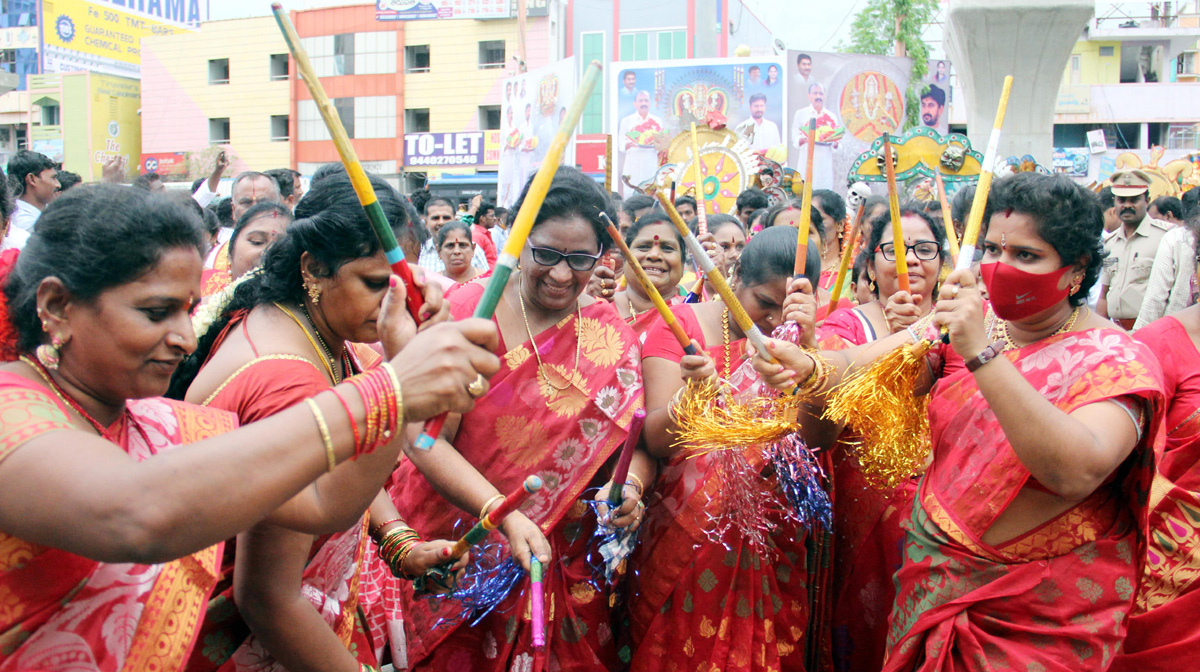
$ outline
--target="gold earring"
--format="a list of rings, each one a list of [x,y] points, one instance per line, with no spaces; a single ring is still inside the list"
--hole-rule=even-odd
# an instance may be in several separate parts
[[[60,352],[59,350],[63,343],[62,339],[57,335],[53,335],[49,344],[45,344],[39,345],[36,349],[35,354],[39,362],[46,368],[50,370],[56,370],[60,362]]]
[[[1083,277],[1081,276],[1077,276],[1071,285],[1070,295],[1073,296],[1079,292],[1081,288]]]
[[[869,288],[872,293],[876,293],[877,290],[875,281],[872,277],[869,284]]]
[[[321,289],[316,285],[315,284],[307,286],[307,292],[310,299],[313,305],[319,304],[321,293]]]

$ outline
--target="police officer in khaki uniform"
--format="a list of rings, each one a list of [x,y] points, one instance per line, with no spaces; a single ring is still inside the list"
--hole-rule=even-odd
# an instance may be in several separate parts
[[[1163,235],[1173,227],[1167,223],[1147,216],[1150,177],[1140,170],[1121,170],[1112,175],[1112,193],[1114,197],[1114,208],[1121,225],[1105,234],[1103,240],[1108,256],[1100,275],[1101,293],[1096,310],[1099,315],[1107,317],[1127,330],[1132,328],[1142,304],[1156,253]]]

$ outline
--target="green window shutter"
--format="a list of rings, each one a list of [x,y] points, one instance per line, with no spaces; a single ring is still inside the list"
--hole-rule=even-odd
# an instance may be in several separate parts
[[[673,37],[671,32],[667,31],[657,33],[657,50],[656,59],[667,59],[674,58],[673,51]]]
[[[632,60],[636,60],[634,53],[634,35],[630,34],[620,36],[620,60],[625,61]]]
[[[673,58],[678,59],[683,59],[687,58],[687,35],[685,30],[674,31],[674,43]]]

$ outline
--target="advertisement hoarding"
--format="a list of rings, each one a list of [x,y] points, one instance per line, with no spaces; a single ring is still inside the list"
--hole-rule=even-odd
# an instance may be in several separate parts
[[[540,165],[566,113],[566,107],[574,97],[577,86],[576,62],[573,57],[505,80],[501,103],[501,119],[497,206],[510,207],[519,195],[527,179]],[[566,148],[564,157],[574,156],[573,140]]]
[[[55,0],[44,3],[42,65],[42,73],[63,73],[85,71],[135,78],[140,78],[140,41],[142,37],[171,34],[188,30],[185,26],[126,9],[111,3],[82,0]]]
[[[103,174],[103,165],[115,156],[122,156],[132,165],[134,158],[141,158],[140,122],[138,112],[140,105],[140,81],[132,79],[92,73],[89,78],[92,101],[90,134],[91,138],[91,175],[97,177]],[[103,100],[108,104],[99,104]]]
[[[376,0],[376,20],[389,21],[448,19],[491,19],[508,18],[510,14],[509,0]]]
[[[419,133],[405,134],[404,143],[404,164],[406,168],[472,166],[497,165],[499,161],[499,131],[473,131],[449,133]]]

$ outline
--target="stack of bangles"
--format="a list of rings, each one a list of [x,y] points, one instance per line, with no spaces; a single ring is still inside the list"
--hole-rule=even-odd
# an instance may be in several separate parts
[[[418,575],[411,574],[405,567],[405,563],[412,550],[423,541],[415,530],[404,523],[391,529],[378,540],[378,556],[388,565],[394,577],[410,580],[416,579]],[[396,521],[387,521],[384,525]]]
[[[380,672],[377,668],[371,666],[365,663],[360,663],[360,672]]]
[[[824,390],[829,380],[832,367],[829,362],[815,351],[806,350],[805,354],[811,358],[814,364],[813,370],[809,377],[801,383],[797,384],[793,391],[794,394],[802,390],[810,393],[818,394]]]
[[[351,384],[359,394],[366,411],[365,432],[361,432],[349,405],[343,395],[336,387],[331,390],[346,411],[354,438],[354,453],[351,460],[373,452],[377,447],[390,441],[403,421],[404,412],[401,386],[398,377],[389,361],[363,374],[348,378],[345,382]],[[305,400],[316,420],[325,447],[329,471],[333,471],[337,463],[333,444],[326,421],[317,404],[311,398]]]

